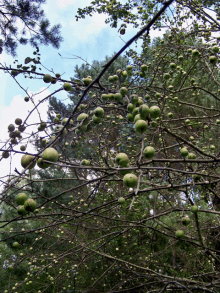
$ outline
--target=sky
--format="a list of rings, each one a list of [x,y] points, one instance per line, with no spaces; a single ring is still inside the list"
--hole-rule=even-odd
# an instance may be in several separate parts
[[[42,7],[44,10],[52,25],[59,23],[62,25],[61,34],[64,39],[59,50],[55,49],[51,46],[40,46],[41,61],[44,66],[41,73],[49,73],[48,69],[61,74],[64,80],[74,76],[74,70],[75,66],[84,63],[80,58],[86,60],[89,64],[94,60],[102,61],[107,56],[112,56],[113,53],[119,51],[124,44],[134,35],[138,32],[133,27],[129,25],[124,36],[120,36],[117,29],[112,29],[109,25],[105,23],[106,15],[93,14],[93,17],[87,17],[76,22],[75,16],[79,7],[83,8],[91,2],[87,0],[48,0]],[[18,84],[7,74],[0,71],[1,88],[0,103],[0,130],[1,136],[0,143],[0,147],[3,147],[4,143],[8,138],[8,133],[7,128],[10,123],[13,123],[16,118],[24,119],[34,106],[31,102],[24,102],[25,93],[24,89],[31,93],[35,93],[42,92],[33,99],[37,102],[59,88],[62,84],[50,85],[47,89],[47,85],[40,79],[25,79],[22,75],[17,77]],[[5,159],[0,162],[0,178],[10,172],[10,167],[12,172],[15,167],[20,171],[23,169],[20,165],[21,154],[15,154],[11,163]],[[17,58],[20,64],[28,57],[33,57],[34,48],[28,45],[24,46],[20,45],[17,50]],[[16,67],[13,63],[14,59],[4,52],[0,56],[0,63],[9,66]],[[48,103],[46,102],[41,105],[40,113],[43,121],[47,121],[47,111]],[[67,101],[67,93],[63,91],[55,96],[63,101]],[[34,110],[31,120],[26,121],[30,124],[35,121],[39,121],[38,113]],[[34,148],[29,143],[27,151],[34,154]],[[161,32],[154,32],[154,36],[162,35]],[[33,126],[33,128],[28,128],[34,131],[37,128]],[[20,146],[17,146],[13,149],[19,150]],[[18,85],[22,85],[23,89]]]

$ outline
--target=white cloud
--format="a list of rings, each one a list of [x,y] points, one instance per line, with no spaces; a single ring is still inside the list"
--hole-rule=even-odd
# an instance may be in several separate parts
[[[0,130],[1,134],[0,145],[0,149],[2,148],[9,138],[8,133],[8,124],[15,124],[14,122],[16,118],[21,118],[23,122],[28,114],[34,107],[31,102],[25,102],[23,97],[20,95],[16,95],[18,96],[14,96],[9,106],[0,105],[0,115],[1,123]],[[38,108],[38,113],[35,109],[27,121],[28,126],[25,131],[22,135],[23,141],[17,145],[13,147],[15,150],[20,151],[20,147],[22,144],[26,145],[28,138],[32,132],[36,132],[38,126],[32,124],[40,123],[39,112],[42,121],[47,121],[47,117],[48,101],[43,102],[45,103],[40,104]],[[0,178],[14,173],[15,167],[21,173],[23,169],[21,166],[20,162],[22,154],[13,154],[7,159],[2,159],[0,162]],[[43,88],[40,89],[40,94],[35,96],[34,99],[37,105],[39,99],[40,101],[50,94],[50,90]],[[26,151],[32,153],[36,153],[32,144],[28,142]]]

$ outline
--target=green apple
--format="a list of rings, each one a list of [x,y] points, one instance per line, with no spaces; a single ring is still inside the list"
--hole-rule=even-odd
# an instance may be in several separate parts
[[[37,202],[34,200],[30,198],[31,199],[27,199],[24,204],[24,207],[27,212],[31,212],[35,210],[37,207]]]
[[[46,164],[42,158],[40,158],[37,160],[37,164],[39,168],[44,169],[48,168],[50,166],[47,162]]]
[[[140,106],[138,110],[140,115],[143,120],[146,119],[146,118],[149,114],[149,107],[145,104],[144,104]]]
[[[83,121],[84,126],[86,123],[87,125],[88,119],[88,114],[84,113],[82,113],[77,117],[77,121],[79,122]]]
[[[119,153],[118,155],[117,153],[116,160],[115,158],[116,163],[122,167],[126,167],[129,161],[129,160],[128,156],[124,153]]]
[[[170,74],[168,73],[164,73],[163,77],[166,81],[167,80],[170,78]]]
[[[176,233],[176,237],[179,238],[183,238],[184,236],[184,231],[182,230],[177,230]]]
[[[182,218],[182,223],[184,226],[188,226],[190,223],[190,218],[187,216],[186,216]]]
[[[188,155],[188,159],[192,160],[195,159],[196,159],[196,155],[193,153],[189,153]]]
[[[219,53],[219,47],[217,46],[213,46],[212,49],[213,52],[215,53]]]
[[[34,168],[34,167],[36,163],[36,161],[32,162],[35,157],[31,155],[23,155],[21,159],[21,164],[23,168],[27,168],[27,166],[29,170],[30,169]],[[28,167],[28,166],[30,163],[31,165]]]
[[[44,130],[46,127],[47,126],[45,122],[42,122],[38,128],[38,131],[44,131]]]
[[[181,148],[180,152],[183,157],[187,157],[189,153],[186,147],[182,147],[184,148]]]
[[[132,112],[135,107],[135,105],[131,103],[130,102],[127,106],[127,109],[131,114]],[[220,120],[219,119],[219,121],[220,121]]]
[[[133,188],[137,186],[138,181],[137,176],[131,173],[126,174],[123,178],[123,183],[128,187],[129,187]]]
[[[173,117],[173,113],[171,112],[170,112],[167,114],[168,118],[172,118]]]
[[[82,80],[84,84],[84,85],[88,86],[92,81],[92,78],[86,77],[88,78],[83,78]]]
[[[131,103],[135,105],[136,105],[136,104],[138,101],[138,96],[136,94],[132,94],[131,97]]]
[[[16,197],[16,203],[19,205],[23,205],[24,203],[28,198],[27,194],[25,193],[19,193]]]
[[[100,117],[102,118],[104,115],[104,109],[101,107],[97,107],[94,111],[95,116]]]
[[[119,102],[122,101],[122,95],[120,93],[116,93],[114,96],[114,99]]]
[[[126,87],[121,87],[120,89],[120,93],[123,97],[124,96],[126,95],[128,91]]]
[[[144,157],[148,159],[152,159],[154,157],[155,153],[155,149],[153,147],[149,146],[148,146],[144,149],[143,153]]]
[[[102,97],[103,102],[104,101],[108,99],[108,95],[106,94],[102,94],[101,99]]]
[[[122,71],[122,73],[121,74],[124,79],[126,79],[128,75],[127,71]]]
[[[152,108],[151,106],[149,110],[150,116],[151,118],[155,119],[160,116],[161,112],[159,107],[157,106],[152,106]]]
[[[63,84],[63,89],[66,91],[72,91],[73,89],[71,84],[67,82]]]
[[[135,107],[132,112],[133,116],[135,117],[139,112],[139,107]]]
[[[138,97],[138,101],[136,105],[138,107],[144,104],[143,98],[142,97]]]
[[[192,53],[193,57],[198,57],[200,54],[198,50],[197,49],[193,49],[195,50],[192,50]]]
[[[50,74],[45,74],[43,78],[43,81],[46,83],[50,83],[52,78]]]
[[[142,64],[144,65],[141,65],[141,71],[145,72],[146,70],[147,72],[148,66],[146,64]]]
[[[125,203],[125,199],[123,197],[119,197],[118,200],[118,201],[120,204],[124,204]]]
[[[114,76],[109,76],[108,79],[108,81],[112,83],[115,82]]]
[[[59,155],[57,151],[53,148],[48,148],[44,150],[42,155],[42,159],[47,161],[54,162],[54,163],[58,161],[59,157]],[[49,163],[45,163],[43,164],[48,164],[49,167]]]
[[[24,209],[24,205],[19,205],[17,208],[17,212],[18,214],[23,216],[27,214],[27,212],[25,208]]]
[[[86,166],[90,166],[91,164],[89,160],[85,159],[84,158],[81,162],[81,165]]]
[[[197,213],[198,211],[198,206],[194,205],[195,206],[191,206],[190,211],[193,213]]]
[[[14,242],[12,245],[12,247],[16,249],[20,248],[20,244],[18,242]]]
[[[139,121],[137,120],[142,120],[143,118],[142,119],[140,114],[137,114],[136,116],[135,114],[134,121],[135,122]]]
[[[146,121],[142,120],[138,120],[135,124],[135,128],[137,132],[141,133],[141,134],[147,131],[147,125]]]
[[[133,66],[131,65],[127,65],[126,69],[128,72],[132,72]]]
[[[176,64],[174,63],[170,63],[170,67],[172,70],[176,69]]]
[[[127,120],[130,122],[134,122],[134,116],[130,113],[128,113],[127,116]]]
[[[102,119],[101,117],[96,117],[98,116],[94,115],[93,114],[92,121],[97,124],[101,123]]]
[[[214,56],[210,56],[209,58],[209,62],[212,64],[216,64],[217,62],[217,57],[213,55]]]

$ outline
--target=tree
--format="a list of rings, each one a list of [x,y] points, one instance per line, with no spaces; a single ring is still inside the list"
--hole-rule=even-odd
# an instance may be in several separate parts
[[[210,292],[219,292],[219,264],[220,260],[219,215],[219,118],[219,39],[214,33],[219,26],[218,21],[207,13],[207,9],[212,9],[218,14],[218,4],[212,8],[210,1],[203,1],[201,5],[195,1],[167,1],[164,5],[159,1],[146,1],[138,9],[139,13],[133,15],[130,11],[134,3],[122,7],[120,3],[113,1],[106,5],[110,15],[117,9],[117,22],[126,15],[128,21],[145,20],[147,10],[152,20],[113,57],[101,62],[93,61],[91,68],[87,64],[75,68],[76,75],[68,82],[59,76],[50,76],[26,70],[32,78],[42,76],[44,81],[55,85],[54,93],[43,100],[50,99],[48,121],[36,122],[33,141],[37,149],[35,154],[23,153],[32,156],[21,174],[14,174],[5,182],[1,200],[3,213],[1,219],[2,236],[0,240],[16,253],[15,265],[4,270],[1,291],[34,292]],[[27,120],[17,126],[9,126],[9,140],[2,149],[2,159],[10,159],[10,155],[19,153],[15,144],[29,140],[31,127]],[[22,191],[37,202],[37,208],[22,216],[17,215],[16,195]],[[151,42],[148,31],[154,27],[160,27],[165,21],[169,28],[162,39],[156,38]],[[56,92],[66,89],[71,101],[67,106],[56,100]],[[124,58],[122,54],[139,36],[143,41],[140,54],[133,50],[127,50]],[[22,246],[18,249],[13,247],[14,240]],[[38,161],[39,170],[32,166],[33,161]],[[2,263],[8,258],[9,252],[5,251]],[[54,154],[44,157],[44,150]],[[186,27],[185,23],[192,18],[191,25]],[[10,270],[10,283],[5,284]],[[166,9],[172,9],[172,17]],[[33,96],[31,100],[37,109]],[[101,5],[100,1],[91,6]],[[59,81],[63,87],[58,87]]]
[[[40,0],[28,1],[24,0],[14,1],[9,1],[5,0],[1,2],[0,17],[0,24],[1,29],[0,33],[2,38],[1,43],[1,51],[5,49],[7,53],[11,54],[12,56],[16,56],[16,49],[19,43],[20,44],[24,45],[28,43],[35,47],[41,44],[47,45],[51,45],[56,48],[59,48],[62,38],[60,34],[60,25],[55,25],[51,28],[49,20],[45,17],[44,12],[41,8],[41,6],[46,0]],[[18,20],[22,22],[23,27],[22,31],[18,31],[17,22]]]

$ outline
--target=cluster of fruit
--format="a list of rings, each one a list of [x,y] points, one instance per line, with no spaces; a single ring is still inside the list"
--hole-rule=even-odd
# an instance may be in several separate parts
[[[41,157],[39,159],[38,157],[37,163],[38,167],[44,169],[50,166],[51,165],[49,162],[55,163],[58,161],[59,157],[59,155],[57,151],[53,148],[48,148],[44,150]],[[21,164],[23,168],[27,168],[30,169],[34,168],[36,164],[35,157],[36,156],[25,154],[27,155],[23,155],[21,159]]]
[[[16,198],[16,202],[19,206],[18,205],[17,210],[18,214],[23,216],[30,212],[34,212],[36,210],[37,206],[37,205],[36,201],[28,197],[26,193],[19,193]]]

